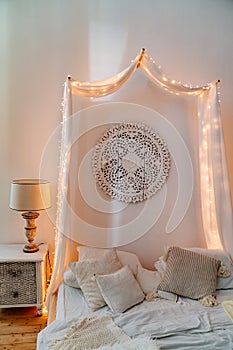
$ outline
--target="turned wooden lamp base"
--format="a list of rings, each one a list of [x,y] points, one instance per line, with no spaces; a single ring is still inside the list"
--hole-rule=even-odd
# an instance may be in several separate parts
[[[38,244],[37,246],[34,242],[34,239],[36,235],[36,231],[37,227],[35,224],[35,219],[37,219],[38,218],[40,214],[37,212],[24,212],[23,214],[22,212],[22,217],[26,220],[25,233],[27,237],[28,241],[28,244],[25,245],[23,249],[24,252],[29,253],[33,253],[38,251],[39,249]]]

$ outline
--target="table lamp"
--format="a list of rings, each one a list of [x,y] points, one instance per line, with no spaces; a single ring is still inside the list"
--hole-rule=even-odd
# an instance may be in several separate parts
[[[38,251],[39,247],[34,243],[34,239],[36,235],[36,230],[35,221],[39,216],[38,211],[44,210],[51,207],[50,190],[50,184],[47,180],[35,179],[22,179],[18,180],[14,180],[11,182],[10,201],[10,208],[17,211],[23,211],[22,216],[26,221],[25,232],[29,243],[24,246],[23,251],[27,253],[32,253]]]

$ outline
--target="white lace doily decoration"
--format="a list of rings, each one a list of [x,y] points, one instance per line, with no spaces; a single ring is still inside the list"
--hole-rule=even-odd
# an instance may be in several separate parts
[[[112,198],[129,203],[134,203],[147,199],[156,193],[164,184],[169,173],[170,165],[170,156],[166,144],[161,138],[156,131],[144,125],[131,123],[122,123],[107,130],[96,145],[93,157],[93,169],[96,180],[102,190]]]

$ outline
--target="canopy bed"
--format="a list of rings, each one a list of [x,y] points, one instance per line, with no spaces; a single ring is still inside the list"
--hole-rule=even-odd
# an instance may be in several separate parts
[[[54,270],[47,298],[50,321],[56,294],[56,318],[38,336],[37,349],[154,349],[195,349],[199,348],[214,349],[233,349],[233,329],[230,299],[233,299],[233,267],[231,261],[233,254],[233,236],[232,211],[219,104],[218,80],[202,86],[191,86],[169,79],[143,48],[141,52],[127,68],[110,79],[94,82],[80,82],[68,77],[64,86],[63,113],[56,229],[57,228]],[[175,95],[183,94],[198,97],[198,105],[200,185],[203,225],[207,249],[185,249],[175,246],[168,247],[165,255],[153,262],[155,271],[145,269],[135,254],[121,251],[118,242],[104,234],[100,244],[86,242],[81,233],[77,239],[78,261],[71,261],[71,240],[67,232],[73,214],[68,202],[68,178],[71,150],[73,140],[72,95],[94,98],[99,98],[115,92],[129,79],[139,67],[154,84]],[[161,189],[169,173],[169,152],[163,139],[153,130],[144,125],[129,123],[114,126],[105,132],[97,145],[93,158],[94,175],[101,189],[111,197],[123,202],[130,203],[147,200]],[[121,183],[121,178],[128,179]]]

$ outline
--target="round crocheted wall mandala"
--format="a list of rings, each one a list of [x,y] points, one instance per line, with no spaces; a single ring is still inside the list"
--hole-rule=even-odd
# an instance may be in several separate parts
[[[147,199],[156,193],[162,187],[166,180],[169,173],[170,165],[170,155],[166,144],[156,131],[144,125],[131,123],[122,123],[107,130],[98,142],[93,153],[92,163],[95,178],[101,189],[112,198],[129,203],[134,203]]]

